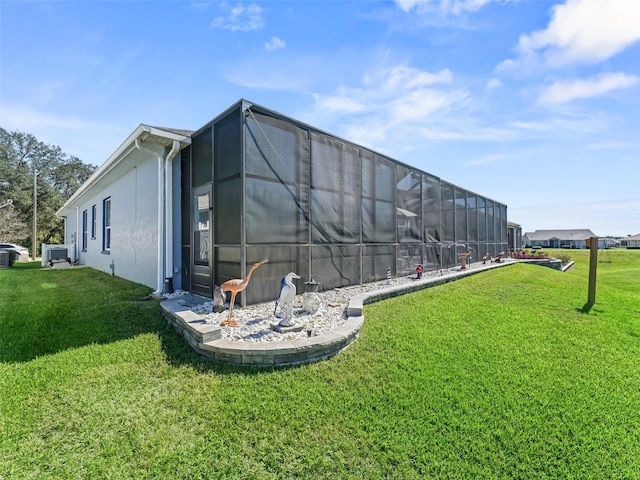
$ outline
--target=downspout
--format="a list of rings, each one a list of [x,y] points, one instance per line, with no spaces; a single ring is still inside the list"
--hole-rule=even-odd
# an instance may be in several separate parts
[[[79,257],[80,251],[78,239],[79,231],[79,208],[80,207],[76,206],[76,226],[74,238],[75,248],[74,247],[75,253],[75,259],[78,263],[80,261]]]
[[[157,225],[158,237],[157,260],[157,289],[151,294],[156,296],[163,294],[163,280],[164,276],[163,261],[164,241],[163,228],[163,214],[164,210],[163,206],[164,202],[163,181],[163,159],[162,155],[152,150],[141,145],[140,139],[136,137],[135,142],[136,148],[142,151],[147,152],[157,158],[158,162],[158,209],[157,214],[158,220]]]
[[[165,176],[165,265],[165,285],[169,291],[165,293],[172,293],[173,287],[172,281],[173,277],[173,202],[172,169],[172,161],[180,149],[180,142],[174,139],[171,151],[167,155],[164,166]]]

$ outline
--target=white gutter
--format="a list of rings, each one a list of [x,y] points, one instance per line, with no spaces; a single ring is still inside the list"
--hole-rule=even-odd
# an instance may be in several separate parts
[[[75,248],[74,247],[75,253],[75,260],[79,262],[79,257],[80,251],[78,239],[79,233],[79,208],[80,207],[76,206],[76,230],[74,238]],[[66,224],[65,226],[65,232],[66,230]],[[66,240],[65,238],[65,242],[66,244]]]
[[[109,158],[106,162],[95,171],[74,193],[63,205],[56,213],[57,216],[63,216],[64,210],[72,204],[96,183],[105,176],[116,166],[134,149],[131,145],[134,139],[139,137],[150,128],[141,124],[134,131]]]
[[[158,236],[157,261],[157,286],[156,291],[153,292],[153,295],[160,295],[163,291],[163,280],[164,276],[163,261],[164,244],[163,227],[163,205],[164,201],[163,182],[163,159],[162,155],[152,150],[141,145],[141,141],[136,137],[135,142],[136,148],[140,150],[148,153],[154,156],[158,159],[158,212],[157,210],[158,224],[157,228]]]
[[[165,174],[165,277],[172,289],[173,267],[173,197],[172,174],[172,161],[180,149],[181,143],[174,139],[172,149],[167,155],[164,168]]]
[[[149,135],[153,135],[165,139],[173,141],[177,140],[183,143],[190,143],[190,137],[170,132],[143,124],[140,124],[118,148],[87,180],[57,211],[56,215],[60,217],[65,215],[64,211],[68,208],[71,208],[74,203],[97,183],[105,177],[125,159],[130,153],[136,149],[134,143],[136,139],[143,138]]]

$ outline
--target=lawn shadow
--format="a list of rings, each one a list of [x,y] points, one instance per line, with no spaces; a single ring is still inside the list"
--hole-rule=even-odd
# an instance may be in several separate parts
[[[39,262],[30,262],[0,273],[0,363],[20,363],[66,351],[93,345],[106,345],[148,334],[157,336],[159,344],[168,364],[178,366],[189,366],[200,373],[244,374],[251,375],[264,373],[274,370],[269,368],[250,368],[214,362],[197,354],[174,327],[163,318],[160,302],[150,297],[151,289],[90,268],[74,268],[61,270],[41,269]]]
[[[36,358],[94,344],[102,345],[133,338],[142,334],[159,333],[163,328],[160,305],[156,301],[148,300],[151,289],[89,268],[53,269],[41,269],[38,263],[32,262],[4,273],[0,289],[0,362],[5,363],[27,362]]]
[[[606,311],[601,308],[594,308],[595,303],[592,303],[588,302],[584,304],[582,308],[576,308],[576,311],[580,313],[587,314],[594,313],[599,314],[606,313],[604,312]]]
[[[587,314],[590,312],[593,307],[594,304],[589,302],[588,302],[584,304],[582,308],[576,309],[578,311],[582,313]]]

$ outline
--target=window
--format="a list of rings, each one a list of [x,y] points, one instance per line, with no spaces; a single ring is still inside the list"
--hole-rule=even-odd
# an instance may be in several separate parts
[[[103,200],[103,225],[102,252],[109,252],[111,244],[111,198],[109,197]]]
[[[88,237],[87,233],[88,227],[88,211],[84,209],[82,216],[82,250],[86,252],[87,246],[87,241]]]
[[[92,219],[91,234],[91,238],[94,239],[96,238],[97,225],[97,209],[95,203],[92,207]]]

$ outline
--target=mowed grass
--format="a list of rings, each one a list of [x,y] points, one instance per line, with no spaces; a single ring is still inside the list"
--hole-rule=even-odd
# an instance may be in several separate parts
[[[534,265],[519,264],[488,271],[461,280],[365,307],[365,322],[357,341],[331,360],[305,366],[271,370],[249,370],[204,362],[198,358],[161,318],[158,303],[140,300],[150,289],[88,269],[42,271],[30,264],[0,271],[0,479],[47,478],[235,478],[239,479],[302,478],[321,479],[352,478],[640,478],[640,251],[615,250],[610,253],[611,263],[599,263],[596,304],[587,310],[588,251],[569,251],[577,265],[566,274]]]

